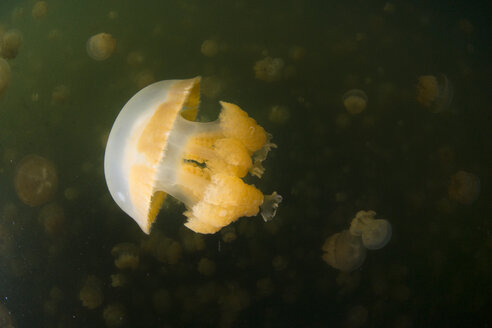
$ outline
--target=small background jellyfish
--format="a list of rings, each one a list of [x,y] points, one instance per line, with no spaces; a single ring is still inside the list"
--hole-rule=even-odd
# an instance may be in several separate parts
[[[376,213],[373,211],[359,211],[351,223],[349,230],[344,230],[329,237],[326,240],[322,248],[325,252],[322,256],[323,260],[333,267],[343,272],[350,272],[355,270],[361,266],[366,258],[366,249],[372,250],[376,250],[385,246],[391,238],[392,232],[390,223],[383,219],[374,219]]]
[[[436,75],[427,75],[418,77],[417,94],[417,101],[422,105],[430,110],[431,112],[436,113],[442,112],[449,108],[453,97],[453,87],[446,75],[442,74]]]

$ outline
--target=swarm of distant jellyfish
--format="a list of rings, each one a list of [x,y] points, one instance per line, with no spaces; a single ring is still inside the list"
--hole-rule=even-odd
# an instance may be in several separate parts
[[[376,250],[384,247],[391,239],[392,231],[390,223],[386,220],[382,219],[375,219],[376,212],[371,210],[367,211],[359,211],[352,221],[349,229],[334,234],[327,238],[321,249],[325,252],[322,256],[323,260],[336,269],[345,272],[350,272],[355,270],[361,266],[366,258],[367,250]]]
[[[113,198],[120,207],[137,222],[144,233],[150,233],[151,226],[168,194],[183,202],[187,209],[183,214],[189,219],[184,225],[197,233],[214,233],[243,216],[255,216],[260,212],[265,221],[272,219],[282,198],[275,192],[269,196],[241,180],[249,173],[260,178],[264,172],[262,164],[271,148],[276,147],[270,140],[271,136],[239,107],[231,103],[221,102],[222,110],[217,121],[204,123],[195,121],[200,97],[200,77],[187,80],[171,80],[157,82],[143,89],[130,99],[118,116],[109,135],[105,155],[105,176],[108,187]]]
[[[437,75],[427,75],[418,77],[417,94],[417,101],[432,112],[437,113],[444,111],[449,108],[453,97],[453,86],[444,73]]]

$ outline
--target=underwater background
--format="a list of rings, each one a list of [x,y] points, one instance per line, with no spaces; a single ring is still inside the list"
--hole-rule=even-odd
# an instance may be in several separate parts
[[[489,327],[492,286],[491,192],[492,142],[490,85],[492,49],[491,2],[440,1],[218,1],[138,1],[118,0],[96,1],[55,0],[39,1],[2,1],[0,8],[0,96],[0,327]],[[116,205],[106,187],[103,164],[107,136],[119,111],[140,88],[160,80],[189,78],[202,75],[202,97],[198,120],[215,120],[222,100],[238,104],[273,136],[274,148],[264,163],[266,171],[262,179],[247,178],[267,194],[275,190],[284,197],[274,220],[265,223],[260,217],[242,218],[213,235],[199,235],[184,227],[183,204],[168,198],[148,236]],[[347,229],[359,210],[372,210],[392,225],[392,238],[382,250],[368,250],[366,260],[355,270],[341,271],[324,262],[322,247],[329,236]],[[15,183],[22,160],[33,153],[49,161],[56,167],[57,187],[43,204],[25,204]],[[110,34],[117,44],[105,60],[96,60],[87,53],[88,38],[102,32]],[[437,82],[436,97],[422,102],[423,76]],[[351,111],[345,100],[354,95],[360,110]]]

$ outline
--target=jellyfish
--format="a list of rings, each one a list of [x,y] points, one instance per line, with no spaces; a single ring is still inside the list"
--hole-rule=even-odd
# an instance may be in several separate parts
[[[450,106],[453,96],[453,86],[444,73],[436,76],[432,75],[421,76],[418,78],[417,93],[417,101],[432,112],[437,113],[444,111]]]
[[[468,205],[474,202],[478,197],[480,193],[480,179],[474,174],[464,171],[459,171],[451,176],[450,183],[448,189],[448,194],[450,198],[458,202],[463,204]]]
[[[79,298],[83,306],[89,309],[94,309],[98,307],[103,303],[104,297],[102,291],[102,283],[100,279],[93,275],[89,275],[86,279],[84,284],[79,293]]]
[[[57,85],[53,90],[51,96],[51,104],[58,105],[65,105],[68,101],[70,94],[70,89],[65,85]]]
[[[361,236],[363,245],[369,250],[376,250],[385,246],[389,241],[391,239],[392,231],[390,223],[386,220],[382,219],[373,219],[377,212],[371,211],[359,211],[351,222],[350,229],[350,233],[355,236]]]
[[[10,67],[8,63],[5,59],[1,58],[0,59],[0,97],[4,93],[8,86],[10,81]]]
[[[284,60],[281,58],[276,58],[266,57],[256,62],[253,68],[255,72],[255,77],[260,80],[266,81],[267,82],[271,82],[279,80],[282,76],[282,72],[284,67]]]
[[[103,313],[103,317],[107,327],[110,328],[115,328],[123,326],[126,322],[126,315],[124,307],[121,304],[117,303],[112,303],[108,305],[104,309]]]
[[[328,263],[331,266],[343,272],[350,272],[355,270],[361,266],[365,260],[367,251],[363,244],[360,236],[355,236],[350,233],[349,230],[343,230],[342,232],[336,233],[327,238],[322,248],[325,252],[322,257],[324,261]]]
[[[272,219],[282,198],[276,192],[266,196],[254,186],[246,184],[242,179],[249,173],[260,178],[264,171],[262,164],[270,149],[277,146],[270,142],[271,136],[238,106],[227,102],[220,102],[222,109],[218,120],[206,123],[193,121],[197,113],[200,94],[200,76],[186,80],[171,80],[157,82],[141,90],[127,102],[116,119],[109,136],[105,154],[105,176],[110,193],[117,204],[131,217],[135,220],[143,231],[148,234],[167,194],[184,203],[186,207],[184,214],[187,218],[186,227],[198,233],[214,233],[243,216],[255,216],[261,211],[264,221]]]
[[[357,89],[353,89],[346,92],[343,96],[343,100],[344,106],[349,114],[358,114],[365,110],[367,103],[368,98],[365,92],[361,90]]]
[[[42,205],[53,199],[58,187],[58,179],[56,170],[54,164],[49,160],[43,157],[36,155],[28,155],[20,162],[16,170],[14,181],[16,192],[21,201],[27,205],[34,207]]]
[[[206,40],[202,43],[201,48],[201,53],[205,56],[209,57],[213,57],[216,56],[219,50],[219,47],[216,41],[212,40]]]
[[[8,59],[12,59],[16,57],[20,48],[22,44],[23,38],[21,32],[17,30],[9,30],[3,34],[1,42],[1,57]]]
[[[139,252],[137,246],[131,243],[121,243],[116,245],[112,248],[111,252],[114,258],[115,258],[114,263],[117,268],[122,270],[127,269],[135,270],[138,266],[139,262]]]
[[[34,5],[32,9],[32,15],[35,19],[39,19],[44,17],[46,15],[48,7],[47,6],[47,2],[45,1],[37,1]]]
[[[39,217],[38,218],[40,222],[44,227],[45,232],[50,236],[55,236],[59,234],[64,228],[65,216],[63,208],[55,202],[53,202],[42,207],[39,213]]]
[[[97,61],[101,61],[107,59],[112,55],[115,50],[116,46],[116,41],[111,34],[105,33],[99,33],[89,38],[86,45],[86,49],[89,56],[93,59]]]

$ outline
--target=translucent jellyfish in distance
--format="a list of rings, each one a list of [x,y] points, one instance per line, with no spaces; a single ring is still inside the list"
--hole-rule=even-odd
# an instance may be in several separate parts
[[[344,272],[350,272],[355,270],[362,265],[366,257],[367,250],[363,245],[360,237],[352,235],[348,230],[343,230],[342,232],[336,233],[327,238],[321,249],[325,252],[322,256],[324,261],[334,268]]]
[[[200,98],[200,77],[184,80],[171,80],[156,82],[141,90],[128,101],[119,114],[109,135],[105,155],[105,176],[110,193],[117,204],[138,223],[141,229],[148,234],[167,194],[183,202],[187,208],[184,214],[188,219],[185,226],[198,233],[214,233],[243,216],[256,216],[260,211],[265,220],[272,219],[282,198],[276,192],[268,196],[241,179],[249,173],[260,178],[264,171],[262,163],[270,149],[276,146],[270,142],[271,136],[239,107],[230,103],[220,102],[222,109],[218,120],[211,122],[194,122]]]
[[[105,33],[100,33],[93,36],[87,41],[86,48],[88,55],[93,59],[97,61],[101,61],[108,58],[112,55],[115,50],[116,46],[116,41],[111,34]]]
[[[48,9],[47,2],[45,1],[37,1],[33,6],[31,11],[32,15],[35,19],[39,19],[44,17],[46,14]]]
[[[373,250],[379,249],[385,246],[390,241],[392,234],[391,224],[387,220],[381,219],[374,219],[376,212],[372,211],[359,211],[351,222],[350,229],[350,233],[355,236],[361,236],[363,244],[366,248]]]
[[[444,73],[436,76],[432,75],[419,76],[418,80],[417,91],[417,101],[432,112],[435,113],[441,112],[449,108],[453,97],[453,86]]]
[[[343,96],[343,100],[344,106],[349,114],[358,114],[365,110],[367,103],[368,98],[365,92],[361,90],[357,89],[353,89],[346,92]]]
[[[448,194],[450,198],[458,202],[463,204],[468,205],[474,202],[478,197],[480,193],[480,179],[474,174],[464,171],[459,171],[451,176],[450,183],[448,189]]]
[[[36,155],[28,155],[20,162],[17,168],[14,180],[15,189],[18,196],[23,203],[33,207],[41,205],[46,203],[53,199],[58,187],[58,179],[56,169],[53,163],[49,160],[43,157]]]
[[[1,58],[0,59],[0,97],[4,93],[8,86],[10,81],[10,67],[8,63],[5,59]]]
[[[12,59],[17,57],[18,53],[23,41],[22,35],[20,31],[13,29],[15,30],[10,30],[4,33],[1,40],[0,49],[0,53],[1,57],[8,59]]]

